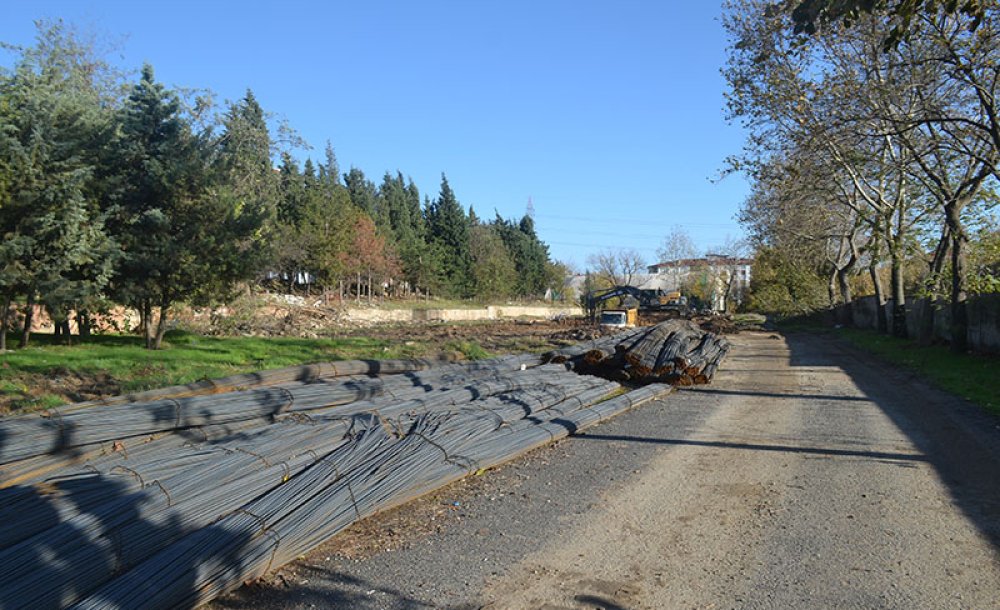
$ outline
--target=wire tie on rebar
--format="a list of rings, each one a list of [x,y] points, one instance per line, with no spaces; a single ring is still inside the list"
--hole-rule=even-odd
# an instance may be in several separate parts
[[[135,477],[140,483],[140,487],[144,488],[146,485],[143,478],[139,472],[129,467],[121,465],[115,465],[111,470],[112,473],[116,470],[121,470]]]
[[[270,467],[271,465],[264,456],[258,453],[245,449],[241,447],[235,447],[234,450],[236,452],[243,453],[254,457],[258,459],[263,463],[265,467]]]
[[[266,573],[271,571],[277,551],[282,541],[281,536],[274,529],[265,526],[262,532],[265,535],[273,538],[274,544],[266,569],[263,571]]]
[[[287,482],[291,477],[291,469],[286,460],[280,463],[284,470],[284,473],[282,477],[282,483]]]
[[[174,405],[175,409],[175,421],[174,428],[177,429],[181,428],[182,418],[182,405],[176,399],[172,398],[166,398],[165,401]]]
[[[359,521],[361,517],[356,498],[351,485],[349,479],[345,478],[345,483],[351,499],[352,505],[355,511],[356,517]],[[335,471],[339,480],[340,477],[339,472],[335,467]]]
[[[267,523],[265,519],[248,510],[244,508],[237,508],[227,515],[230,516],[237,514],[244,514],[249,516],[255,520],[260,527],[260,533],[265,533],[269,530]]]
[[[168,491],[162,483],[157,479],[150,484],[152,485],[154,484],[159,487],[162,492],[163,492],[167,499],[168,507],[172,505],[172,499]]]
[[[444,456],[444,460],[449,463],[454,463],[446,450],[441,445],[430,439],[426,437],[423,433],[414,431],[409,434],[418,437],[440,450]]]

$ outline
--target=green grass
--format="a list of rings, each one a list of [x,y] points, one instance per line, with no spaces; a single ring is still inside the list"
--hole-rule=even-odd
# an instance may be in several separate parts
[[[156,351],[145,350],[140,338],[132,336],[95,336],[72,346],[57,345],[51,335],[33,334],[31,347],[0,354],[0,405],[12,410],[25,410],[50,407],[66,401],[48,387],[54,379],[71,377],[109,377],[122,392],[137,391],[257,370],[324,361],[360,358],[386,359],[424,356],[434,347],[421,342],[396,342],[370,337],[351,337],[332,339],[269,338],[249,337],[221,338],[200,336],[183,332],[171,332],[166,335],[164,349]]]
[[[880,334],[873,331],[844,328],[835,331],[837,335],[844,338],[854,345],[894,363],[901,365],[919,374],[938,387],[980,405],[993,414],[1000,415],[1000,358],[993,356],[952,353],[946,345],[921,346],[912,341]]]
[[[445,344],[445,349],[460,353],[468,360],[479,360],[488,358],[492,355],[477,342],[473,340],[455,340]]]

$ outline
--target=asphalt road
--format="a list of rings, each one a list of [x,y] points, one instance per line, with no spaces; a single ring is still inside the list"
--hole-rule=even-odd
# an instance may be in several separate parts
[[[961,400],[929,388],[919,380],[823,336],[745,334],[734,336],[735,347],[710,387],[680,391],[598,427],[364,524],[347,539],[316,551],[267,580],[215,601],[213,608],[504,609],[819,608],[1000,609],[1000,422]],[[369,553],[350,553],[352,545],[367,546]]]

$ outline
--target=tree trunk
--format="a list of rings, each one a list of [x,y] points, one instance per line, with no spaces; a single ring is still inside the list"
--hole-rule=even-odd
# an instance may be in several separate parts
[[[925,346],[933,344],[935,319],[941,287],[941,275],[949,253],[950,235],[947,225],[945,225],[929,269],[928,292],[925,306],[921,312],[918,339],[919,344]]]
[[[144,322],[144,331],[145,345],[146,349],[154,349],[153,336],[152,307],[151,299],[147,298],[143,300]]]
[[[844,268],[837,271],[837,281],[841,297],[843,303],[848,305],[852,302],[853,298],[852,292],[849,281],[849,276],[852,270],[848,268]]]
[[[361,275],[359,271],[356,275],[356,304],[360,306],[361,288]]]
[[[891,283],[893,304],[892,308],[893,330],[893,335],[897,337],[904,338],[908,336],[906,320],[906,299],[904,289],[904,282],[902,266],[903,264],[898,248],[894,248],[892,253],[891,270]]]
[[[967,298],[964,278],[965,274],[967,237],[961,224],[959,206],[953,205],[947,208],[946,217],[952,237],[952,250],[951,254],[952,268],[951,307],[951,350],[962,354],[968,350],[968,322],[966,302]]]
[[[81,339],[89,338],[91,335],[91,320],[88,311],[79,311],[78,315],[79,335]]]
[[[165,299],[160,306],[159,317],[152,349],[158,350],[161,349],[163,338],[167,329],[167,323],[170,303]]]
[[[19,343],[19,347],[23,348],[27,347],[29,343],[34,311],[35,301],[34,289],[29,289],[26,304],[25,319],[23,329],[23,333]]]
[[[874,287],[876,302],[876,309],[877,331],[880,333],[888,333],[888,322],[884,306],[885,300],[884,290],[880,276],[878,272],[877,263],[873,261],[869,267],[869,271]]]
[[[367,277],[367,287],[368,305],[371,306],[373,301],[373,288],[372,275],[369,270]]]
[[[8,293],[3,296],[3,308],[0,312],[0,352],[6,351],[7,335],[10,305],[12,300],[12,295]]]
[[[837,270],[834,264],[833,267],[829,275],[827,288],[828,290],[828,295],[829,305],[831,309],[835,309],[838,305],[836,283]]]

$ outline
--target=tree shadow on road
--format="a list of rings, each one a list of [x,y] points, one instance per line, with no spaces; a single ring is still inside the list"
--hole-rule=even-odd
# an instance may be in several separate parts
[[[954,502],[996,550],[1000,550],[1000,420],[966,400],[930,386],[916,375],[880,360],[834,337],[792,334],[786,337],[793,367],[834,366],[844,371],[862,393],[878,407],[916,446],[946,485]]]

